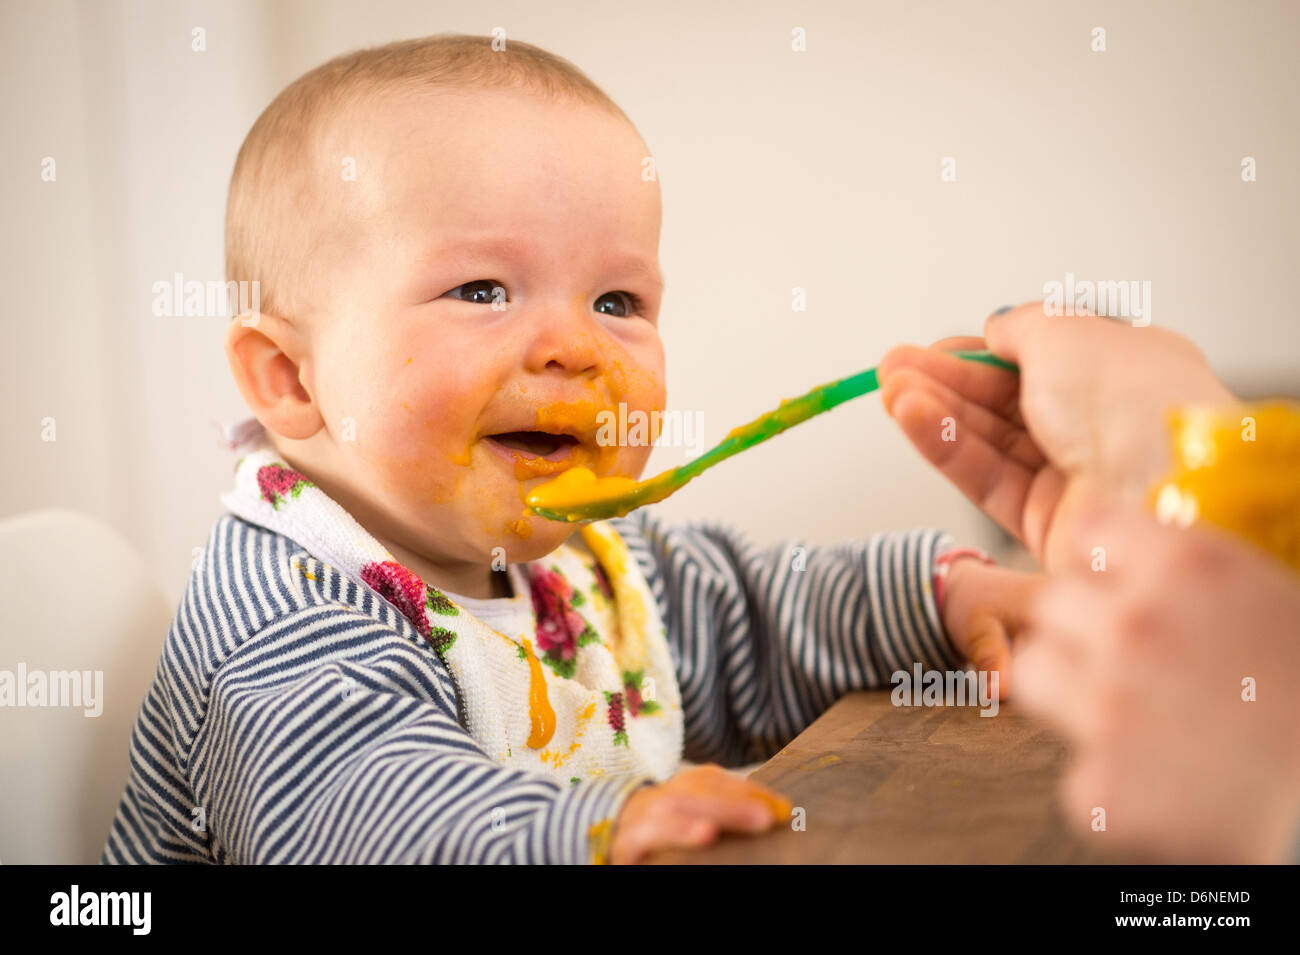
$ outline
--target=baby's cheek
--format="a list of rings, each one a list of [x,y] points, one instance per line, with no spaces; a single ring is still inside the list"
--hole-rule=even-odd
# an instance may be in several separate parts
[[[656,336],[648,341],[637,343],[629,348],[621,348],[606,354],[606,375],[611,390],[621,395],[630,406],[662,409],[665,398],[664,366],[662,344]]]
[[[653,421],[656,413],[664,411],[666,402],[662,347],[656,335],[652,340],[639,343],[633,347],[613,349],[605,354],[605,371],[596,390],[600,404],[612,412],[621,404],[626,407],[626,418],[629,423],[629,436],[642,436],[630,426],[639,420],[644,425]],[[620,450],[616,469],[607,468],[606,473],[635,473],[645,463],[653,449],[647,444],[653,436],[648,431],[644,441],[635,440]]]
[[[413,446],[411,450],[401,448],[388,453],[375,450],[363,453],[365,470],[374,476],[378,491],[387,495],[418,512],[425,507],[448,504],[454,500],[468,470],[452,464],[445,453],[440,454],[438,447],[419,450]]]
[[[468,439],[458,418],[455,401],[395,391],[387,408],[381,401],[373,403],[379,413],[368,416],[358,433],[358,453],[390,492],[400,492],[410,504],[449,502],[468,472]]]
[[[664,428],[666,419],[661,416],[665,410],[666,399],[662,378],[640,369],[635,375],[629,405],[643,409],[652,423],[658,418],[658,428]],[[617,472],[640,476],[654,449],[654,443],[663,439],[653,426],[646,442],[623,449],[622,468]]]

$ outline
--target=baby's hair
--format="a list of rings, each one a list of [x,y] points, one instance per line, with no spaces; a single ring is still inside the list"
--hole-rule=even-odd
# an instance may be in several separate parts
[[[259,283],[260,311],[292,319],[309,307],[303,288],[312,284],[311,252],[321,237],[313,213],[322,207],[313,146],[317,137],[345,109],[387,92],[426,88],[515,89],[551,100],[572,99],[607,110],[632,124],[613,100],[569,60],[519,40],[502,41],[505,49],[495,50],[492,37],[460,34],[440,34],[351,52],[337,57],[303,75],[286,87],[258,117],[240,148],[231,178],[226,217],[226,281]]]

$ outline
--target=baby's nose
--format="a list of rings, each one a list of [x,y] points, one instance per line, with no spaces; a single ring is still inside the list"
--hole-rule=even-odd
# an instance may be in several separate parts
[[[602,365],[600,338],[601,330],[596,312],[587,310],[585,296],[572,296],[561,306],[552,305],[536,316],[526,362],[535,369],[558,367],[572,374],[590,373],[599,370]]]

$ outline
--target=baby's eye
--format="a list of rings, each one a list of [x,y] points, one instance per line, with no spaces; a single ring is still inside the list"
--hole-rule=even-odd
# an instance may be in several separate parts
[[[496,280],[477,280],[456,287],[443,294],[473,304],[487,304],[502,303],[507,302],[506,291],[502,283]]]
[[[642,309],[641,299],[633,293],[621,291],[606,293],[596,300],[593,307],[597,311],[617,317],[625,317],[641,313]],[[605,305],[612,306],[614,310],[610,311]]]

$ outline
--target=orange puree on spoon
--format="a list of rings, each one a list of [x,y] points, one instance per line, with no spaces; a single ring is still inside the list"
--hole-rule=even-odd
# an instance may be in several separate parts
[[[620,476],[597,477],[589,468],[579,466],[571,468],[552,480],[536,488],[527,496],[526,503],[531,507],[538,507],[550,510],[579,512],[586,506],[597,507],[609,500],[624,498],[644,483],[631,478]],[[664,488],[662,493],[636,499],[636,506],[655,502],[667,496],[674,488]]]

